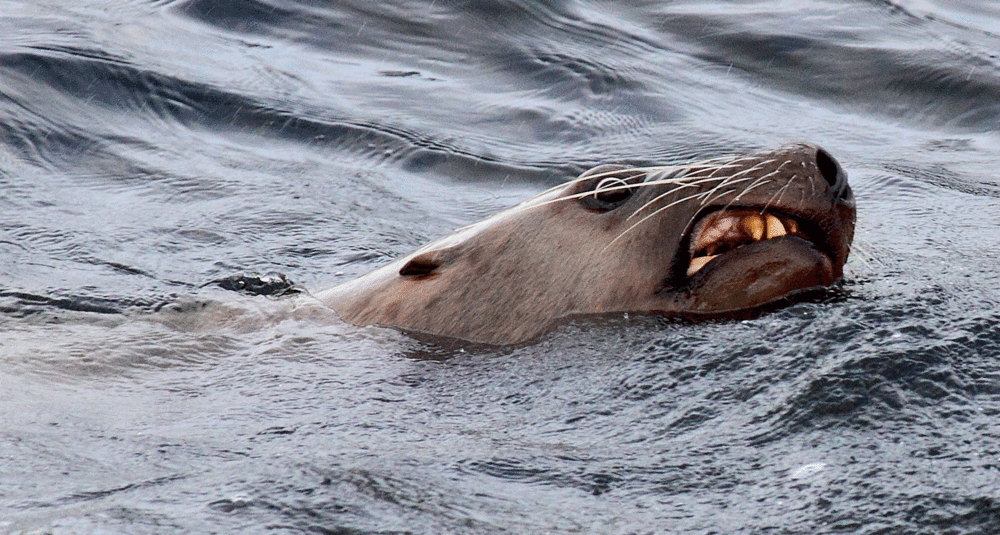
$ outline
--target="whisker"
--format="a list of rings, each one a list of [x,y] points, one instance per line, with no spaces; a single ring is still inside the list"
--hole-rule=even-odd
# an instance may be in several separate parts
[[[610,247],[619,240],[634,229],[646,221],[664,211],[682,202],[685,202],[694,198],[709,196],[714,189],[709,191],[686,197],[675,201],[657,209],[641,219],[620,233],[606,246],[602,250],[602,252],[606,251]],[[723,195],[731,193],[736,190],[728,190],[721,195]],[[705,203],[702,200],[702,205]]]
[[[744,170],[734,174],[729,178],[735,178],[743,176],[760,168],[769,161],[761,161],[754,165],[746,168]],[[713,177],[718,173],[718,169],[708,176]]]
[[[766,211],[776,199],[780,202],[780,200],[783,196],[784,192],[792,185],[797,175],[793,175],[793,177],[786,182],[773,196],[767,201],[762,209],[762,213]]]
[[[603,172],[584,176],[580,176],[552,187],[538,194],[543,195],[555,191],[584,180],[597,179],[615,176],[624,173],[646,174],[650,175],[658,173],[678,173],[686,171],[703,172],[711,170],[715,173],[736,167],[738,163],[755,160],[753,157],[722,157],[688,163],[680,165],[643,166],[609,170]]]
[[[699,206],[704,206],[733,193],[738,190],[733,187],[745,182],[752,182],[727,203],[723,209],[727,209],[749,192],[773,182],[770,178],[778,174],[789,162],[783,162],[774,170],[760,177],[746,177],[746,175],[758,170],[775,161],[774,159],[757,161],[756,164],[727,177],[708,191],[694,194],[678,199],[655,210],[642,218],[620,233],[604,248],[605,251],[615,243],[647,220],[680,203],[696,199],[700,200]],[[652,205],[683,187],[692,187],[716,180],[714,172],[705,177],[696,177],[699,179],[680,184],[679,187],[659,195],[634,211],[627,217],[626,221],[632,218]],[[691,216],[685,228],[689,227],[694,222],[697,212]],[[781,189],[786,189],[790,184],[785,184]],[[742,159],[752,161],[752,157]]]
[[[746,188],[727,203],[722,209],[725,210],[729,209],[743,195],[754,188],[762,186],[773,181],[768,180],[764,182],[755,181],[759,182]],[[703,201],[702,206],[715,201],[735,191],[735,189],[731,189],[719,194],[709,201]],[[685,226],[686,229],[692,224],[697,216],[697,212],[694,212]],[[750,179],[741,179],[739,182],[745,181]]]
[[[750,191],[754,189],[768,184],[774,182],[771,180],[766,180],[762,182],[757,181],[746,188],[727,203],[723,208],[725,210],[730,208],[734,203],[738,202],[743,195]],[[763,210],[761,213],[763,214]]]
[[[723,180],[711,190],[709,190],[710,193],[718,190],[724,187],[730,186],[751,180],[757,180],[754,178],[732,178],[728,177]],[[702,205],[707,204],[703,200]]]
[[[878,257],[869,252],[863,243],[859,241],[855,241],[850,248],[850,253],[854,253],[856,254],[850,255],[852,259],[855,259],[861,263],[867,270],[871,271],[875,270],[873,263],[877,262],[881,264],[882,263]]]
[[[739,185],[750,182],[726,204],[727,209],[749,192],[773,182],[770,178],[780,173],[790,162],[785,160],[774,170],[762,176],[753,177],[749,175],[776,161],[775,159],[762,159],[758,156],[737,157],[721,157],[679,165],[644,166],[615,169],[578,177],[548,189],[535,196],[542,196],[570,187],[582,181],[616,177],[646,175],[646,180],[632,184],[624,184],[603,188],[601,192],[612,192],[667,185],[677,186],[668,191],[658,195],[633,211],[625,220],[631,220],[667,197],[688,188],[697,188],[706,184],[719,182],[706,191],[696,192],[672,201],[642,217],[614,238],[604,249],[608,248],[646,221],[668,209],[684,202],[697,201],[699,206],[705,206],[737,191]],[[540,208],[551,204],[575,200],[595,194],[590,190],[532,204],[523,203],[503,213],[509,215],[528,210]],[[764,206],[765,211],[771,204],[780,199],[797,176],[793,177],[775,193]],[[720,179],[719,174],[737,169],[732,175]]]
[[[691,187],[715,180],[715,171],[706,177],[691,177],[692,179],[697,178],[698,180],[681,184],[681,187]],[[740,177],[757,169],[766,162],[761,162],[756,165],[746,169],[727,178],[726,182]],[[672,192],[668,192],[655,198],[633,212],[627,219],[630,219],[650,205]],[[661,182],[647,182],[642,185],[649,186],[657,185]],[[748,160],[751,158],[743,158],[743,160]]]
[[[626,220],[630,219],[651,205],[683,188],[696,187],[704,183],[718,180],[714,178],[702,178],[693,182],[679,184],[679,187],[661,194],[646,203],[631,213]],[[682,202],[692,198],[695,196],[689,196],[676,202]],[[657,184],[649,184],[653,186]]]
[[[682,175],[633,184],[609,187],[601,191],[608,192],[650,187],[659,185],[676,184],[682,187],[690,187],[715,180],[707,177],[690,177]],[[536,197],[562,189],[582,180],[591,180],[617,176],[627,172],[634,172],[638,174],[651,171],[661,173],[667,170],[674,172],[688,170],[687,166],[679,167],[675,166],[643,167],[622,169],[599,173],[582,178],[578,178],[540,193]],[[538,208],[555,203],[573,200],[593,195],[594,191],[583,192],[527,206],[520,207],[516,206],[511,209],[515,213],[522,210]],[[686,182],[696,178],[694,182]]]
[[[745,178],[732,181],[726,180],[714,188],[705,192],[694,194],[688,196],[677,200],[667,205],[669,207],[696,198],[701,198],[702,200],[699,206],[703,206],[707,203],[706,199],[723,186],[736,184],[750,180],[758,180],[750,178]],[[685,184],[668,192],[666,192],[656,197],[634,211],[626,219],[626,221],[634,217],[640,212],[644,210],[651,205],[661,200],[665,197],[684,187],[691,187],[704,182],[710,182],[717,179],[703,179],[695,183]],[[645,221],[650,216],[646,216],[642,221]],[[744,193],[750,189],[744,189]]]

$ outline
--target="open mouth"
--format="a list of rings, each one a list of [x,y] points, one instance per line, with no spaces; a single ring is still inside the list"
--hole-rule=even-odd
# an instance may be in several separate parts
[[[808,240],[808,236],[802,231],[799,221],[786,215],[769,212],[765,210],[740,208],[736,209],[717,210],[703,217],[698,221],[692,231],[689,248],[690,258],[686,273],[687,277],[691,277],[717,258],[738,249],[742,246],[766,240],[790,236],[795,236]]]

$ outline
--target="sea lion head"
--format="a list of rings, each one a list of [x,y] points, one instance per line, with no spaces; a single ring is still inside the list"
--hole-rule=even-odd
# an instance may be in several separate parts
[[[359,325],[375,324],[493,344],[506,344],[526,341],[550,329],[559,319],[572,315],[629,312],[688,316],[719,315],[761,307],[803,291],[828,286],[840,278],[849,253],[855,221],[855,202],[843,168],[826,151],[813,145],[797,144],[770,152],[710,160],[682,166],[642,167],[603,165],[587,171],[578,178],[426,246],[366,276],[318,295],[344,319]]]

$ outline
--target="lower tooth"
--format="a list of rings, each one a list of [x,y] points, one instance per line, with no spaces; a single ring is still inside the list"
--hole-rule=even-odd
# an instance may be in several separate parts
[[[692,259],[689,266],[687,270],[687,276],[689,277],[696,273],[709,262],[713,259],[719,255],[714,255],[710,256],[705,256],[699,257]]]

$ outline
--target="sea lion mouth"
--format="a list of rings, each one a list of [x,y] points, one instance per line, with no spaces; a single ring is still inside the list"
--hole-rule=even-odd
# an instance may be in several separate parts
[[[743,246],[767,240],[791,236],[804,239],[818,246],[817,240],[812,239],[804,229],[809,225],[801,223],[799,219],[783,214],[766,210],[750,208],[736,208],[715,210],[703,216],[695,223],[689,238],[689,255],[685,275],[689,278],[695,275],[707,265],[721,258],[734,254]]]

